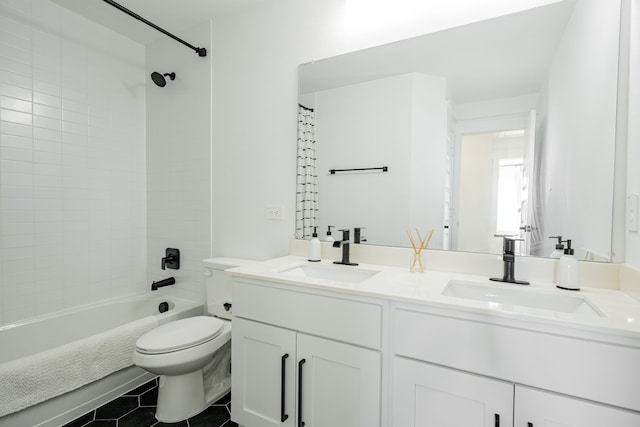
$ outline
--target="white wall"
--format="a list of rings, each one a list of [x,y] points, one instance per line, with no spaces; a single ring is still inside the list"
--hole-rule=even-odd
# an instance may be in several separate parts
[[[343,228],[366,227],[364,234],[370,244],[408,245],[406,230],[417,227],[424,231],[433,228],[437,233],[432,243],[440,241],[443,222],[443,197],[446,138],[446,93],[444,79],[414,73],[395,76],[318,92],[315,100],[320,232],[322,238],[328,225]],[[369,168],[387,166],[389,172],[351,172],[330,174],[329,169]]]
[[[510,120],[499,121],[505,118],[512,118],[516,115],[526,117],[530,114],[531,110],[535,110],[538,102],[538,93],[512,97],[493,99],[494,100],[457,104],[452,107],[458,133],[465,133],[491,132],[495,131],[514,129],[514,122]],[[523,127],[523,124],[519,124],[515,127]]]
[[[375,244],[387,240],[393,242],[400,238],[403,244],[407,239],[403,232],[409,227],[408,220],[410,189],[410,170],[412,106],[411,92],[413,84],[412,75],[406,74],[318,92],[316,96],[316,146],[318,179],[319,231],[324,235],[327,225],[335,226],[337,230],[343,228],[366,227],[365,234],[369,243]],[[367,168],[389,166],[389,172],[328,173],[330,169]],[[340,238],[341,234],[337,232],[334,237]],[[402,233],[396,233],[399,226]]]
[[[408,224],[412,229],[417,227],[423,231],[430,229],[434,230],[429,247],[436,249],[443,248],[445,178],[447,165],[448,106],[446,81],[443,77],[431,76],[413,73],[412,106],[412,132],[411,139],[410,170],[411,183],[409,197],[409,220]],[[402,228],[396,233],[401,235]],[[406,245],[404,238],[402,243]]]
[[[640,116],[640,2],[636,0],[631,1],[631,41],[630,52],[631,56],[630,71],[629,124],[628,133],[628,145],[627,168],[628,173],[627,184],[627,194],[635,193],[640,195],[640,170],[637,166],[640,162],[640,120],[636,119]],[[640,269],[640,234],[637,232],[627,231],[626,236],[626,263]]]
[[[609,257],[611,253],[611,242],[613,171],[616,118],[618,39],[609,29],[619,27],[619,15],[610,2],[587,0],[578,3],[554,58],[548,81],[546,104],[539,109],[546,112],[546,170],[544,194],[546,198],[545,221],[547,235],[561,235],[566,239],[574,239],[572,243],[577,253],[592,252],[601,257]],[[575,236],[582,236],[582,241],[575,240]],[[599,26],[608,31],[598,31]]]
[[[408,22],[389,15],[364,23],[361,14],[347,14],[346,0],[271,0],[241,13],[214,20],[209,51],[211,77],[194,61],[202,59],[181,46],[150,46],[147,59],[152,62],[144,71],[144,48],[44,0],[3,0],[0,4],[0,249],[0,324],[86,302],[148,289],[145,202],[144,92],[150,70],[178,72],[178,76],[190,77],[158,92],[148,87],[150,97],[148,114],[149,130],[158,129],[148,142],[162,141],[149,150],[149,228],[149,279],[166,277],[158,265],[165,246],[179,246],[187,260],[174,292],[196,298],[202,297],[199,260],[212,254],[265,258],[285,254],[294,229],[297,64],[551,3],[557,0],[521,0],[515,3],[498,0],[440,2],[437,13],[415,13]],[[633,31],[630,117],[638,116],[640,52],[638,1],[633,0]],[[629,120],[628,192],[640,192],[637,168],[630,167],[640,160],[638,123]],[[627,235],[627,261],[640,268],[640,237],[631,231]],[[267,221],[263,212],[266,204],[284,205],[284,221]],[[188,149],[172,152],[169,140],[187,139]],[[206,24],[180,35],[203,37]],[[178,89],[185,91],[167,103],[163,96]],[[161,166],[172,168],[174,180],[166,181]],[[164,191],[171,193],[166,203],[156,199]],[[179,86],[197,81],[203,86]],[[209,182],[213,198],[207,196]],[[188,161],[197,166],[187,170]]]
[[[166,86],[161,88],[155,85],[150,78],[146,78],[147,100],[147,187],[148,201],[147,210],[148,220],[147,271],[148,283],[174,276],[177,284],[157,291],[204,302],[204,281],[202,259],[209,257],[211,252],[211,167],[211,57],[216,54],[211,51],[210,21],[204,21],[201,25],[182,32],[180,36],[200,47],[207,48],[207,57],[200,57],[193,51],[167,37],[146,47],[146,77],[155,71],[163,73],[176,72],[175,81],[167,80]],[[179,270],[169,269],[161,271],[161,261],[167,247],[180,249],[181,265]]]
[[[366,25],[361,20],[362,14],[347,14],[346,0],[280,0],[265,2],[240,14],[213,21],[213,201],[218,208],[213,210],[213,251],[214,255],[246,256],[265,258],[282,255],[288,252],[288,241],[294,234],[296,113],[297,97],[297,68],[299,64],[438,30],[554,2],[530,0],[511,2],[487,0],[482,2],[438,1],[438,13],[424,10],[411,16],[410,21],[401,21],[386,13],[386,18]],[[285,221],[266,221],[263,208],[270,203],[284,205]]]
[[[45,0],[3,0],[0,4],[0,185],[0,324],[98,300],[140,292],[145,284],[145,207],[144,110],[144,47]]]

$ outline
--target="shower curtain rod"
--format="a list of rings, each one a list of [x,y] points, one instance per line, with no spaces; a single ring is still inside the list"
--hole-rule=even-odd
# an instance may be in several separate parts
[[[206,49],[204,48],[196,47],[172,34],[160,27],[147,20],[134,12],[119,4],[112,0],[102,0],[106,3],[114,7],[136,19],[146,24],[170,37],[195,51],[200,57],[206,57]]]

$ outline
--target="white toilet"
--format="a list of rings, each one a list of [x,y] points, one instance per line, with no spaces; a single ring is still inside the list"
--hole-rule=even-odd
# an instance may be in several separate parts
[[[199,413],[230,390],[230,383],[231,297],[232,278],[223,270],[245,264],[247,260],[227,258],[213,258],[203,260],[205,269],[208,316],[198,316],[179,320],[162,325],[146,333],[137,340],[132,361],[138,366],[152,373],[160,375],[156,417],[161,422],[175,422],[184,420]]]

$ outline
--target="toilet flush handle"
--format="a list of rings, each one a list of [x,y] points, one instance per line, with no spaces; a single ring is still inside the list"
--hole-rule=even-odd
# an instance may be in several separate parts
[[[227,310],[227,312],[231,310],[232,306],[232,304],[228,302],[227,302],[223,304],[223,306],[225,310],[226,312]]]

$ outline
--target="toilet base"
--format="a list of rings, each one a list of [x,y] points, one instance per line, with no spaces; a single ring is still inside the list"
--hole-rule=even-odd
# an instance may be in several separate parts
[[[222,383],[218,384],[214,387],[203,387],[203,378],[201,370],[194,373],[178,376],[172,376],[168,377],[164,376],[159,376],[158,398],[155,416],[158,421],[169,423],[178,422],[197,415],[230,391],[230,382],[228,379]],[[193,378],[195,374],[199,374],[197,378]]]
[[[182,421],[203,411],[209,404],[205,400],[202,369],[197,371],[183,375],[175,376],[160,376],[159,381],[157,406],[155,416],[159,421],[169,423]]]

